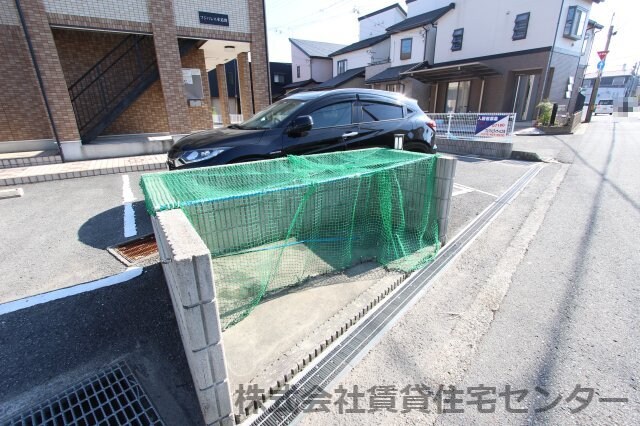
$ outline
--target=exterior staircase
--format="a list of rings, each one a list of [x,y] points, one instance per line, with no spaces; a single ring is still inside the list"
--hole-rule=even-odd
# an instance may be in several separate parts
[[[151,86],[155,82],[159,79],[159,73],[152,36],[131,34],[126,37],[68,88],[80,134],[83,144],[94,140]],[[193,48],[199,46],[202,42],[198,40],[186,39],[179,39],[180,56],[184,56]]]

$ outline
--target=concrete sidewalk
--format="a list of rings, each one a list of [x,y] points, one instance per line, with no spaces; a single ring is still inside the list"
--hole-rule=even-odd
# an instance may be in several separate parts
[[[512,158],[529,161],[538,161],[551,162],[555,161],[566,162],[566,153],[569,141],[582,137],[588,131],[589,125],[582,123],[573,134],[561,135],[518,135],[513,137],[513,145]]]
[[[166,154],[118,158],[40,165],[0,169],[0,186],[7,186],[41,182],[76,178],[83,177],[142,171],[152,171],[166,168]]]

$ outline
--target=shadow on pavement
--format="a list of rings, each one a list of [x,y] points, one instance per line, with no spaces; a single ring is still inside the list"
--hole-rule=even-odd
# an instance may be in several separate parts
[[[124,227],[123,223],[124,207],[120,205],[95,215],[84,223],[78,231],[78,240],[89,246],[100,249],[104,249],[129,239],[124,237]],[[152,229],[149,217],[146,211],[144,201],[137,201],[132,204],[134,209],[137,232],[137,237],[151,233]]]

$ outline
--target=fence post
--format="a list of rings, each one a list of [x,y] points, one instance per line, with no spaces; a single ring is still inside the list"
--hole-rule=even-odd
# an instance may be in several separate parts
[[[442,246],[446,245],[447,237],[447,233],[450,209],[457,159],[449,157],[439,156],[436,161],[436,206],[439,234],[439,239]]]

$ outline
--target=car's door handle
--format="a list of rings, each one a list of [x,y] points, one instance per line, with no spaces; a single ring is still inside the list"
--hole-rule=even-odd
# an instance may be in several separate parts
[[[358,132],[353,131],[353,132],[344,133],[342,136],[342,138],[346,139],[347,138],[353,137],[358,135]]]

